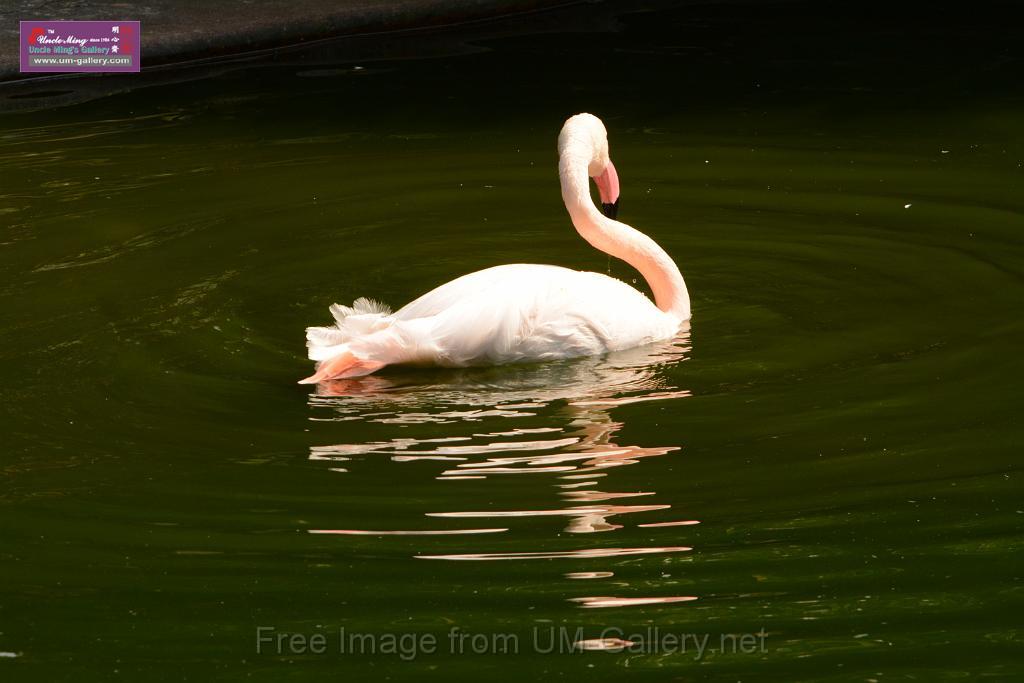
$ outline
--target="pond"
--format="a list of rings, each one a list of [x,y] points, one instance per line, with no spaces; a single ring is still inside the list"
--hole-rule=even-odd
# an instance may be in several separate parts
[[[4,405],[0,660],[5,679],[216,678],[278,681],[344,676],[373,680],[582,678],[656,680],[927,680],[1020,677],[1021,424],[1024,102],[1007,75],[1021,63],[996,28],[933,20],[913,36],[896,37],[868,16],[815,24],[799,8],[748,6],[746,15],[713,6],[622,14],[605,24],[478,42],[427,58],[269,61],[53,109],[0,115],[0,393]],[[602,116],[622,183],[621,219],[654,237],[679,263],[693,297],[693,324],[675,340],[601,358],[466,370],[397,370],[312,388],[294,383],[310,372],[302,330],[330,322],[329,304],[367,296],[398,306],[458,275],[505,262],[550,263],[605,273],[644,287],[630,267],[590,248],[573,230],[559,196],[554,143],[564,118],[581,110]],[[957,60],[943,45],[973,49],[970,63]]]

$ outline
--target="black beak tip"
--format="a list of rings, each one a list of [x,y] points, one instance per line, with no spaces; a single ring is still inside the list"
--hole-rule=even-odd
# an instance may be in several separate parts
[[[612,203],[602,203],[602,211],[606,217],[610,218],[614,220],[617,216],[619,207],[619,199]]]

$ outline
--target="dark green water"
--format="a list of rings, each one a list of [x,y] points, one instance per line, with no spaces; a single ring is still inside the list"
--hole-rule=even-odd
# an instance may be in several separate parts
[[[868,19],[827,21],[784,10],[740,14],[706,9],[625,16],[616,30],[497,40],[477,55],[365,64],[268,65],[200,81],[146,89],[64,109],[0,116],[0,396],[4,405],[0,531],[0,678],[9,679],[363,679],[912,680],[1018,680],[1024,673],[1020,622],[1023,501],[1019,468],[1024,206],[1024,100],[1013,89],[1020,63],[997,26],[948,25],[897,38]],[[553,146],[563,118],[582,109],[603,116],[623,183],[622,218],[656,238],[679,261],[693,297],[693,329],[674,343],[601,359],[470,371],[393,371],[314,392],[293,382],[307,373],[302,328],[329,321],[327,305],[369,295],[396,306],[464,272],[507,262],[541,262],[605,271],[608,260],[577,238],[560,203]],[[340,651],[340,631],[403,638],[401,652],[371,655]],[[631,651],[570,651],[551,636],[574,641],[618,636],[638,643]],[[301,654],[273,639],[256,648],[262,634],[324,635],[326,652]],[[323,530],[406,531],[388,535],[316,534]],[[951,47],[973,47],[973,61],[958,62]],[[635,274],[616,262],[610,272],[629,281]]]

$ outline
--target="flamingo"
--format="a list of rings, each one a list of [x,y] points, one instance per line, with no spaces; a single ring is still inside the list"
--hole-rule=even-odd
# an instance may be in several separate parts
[[[669,255],[650,237],[616,219],[620,190],[617,172],[609,157],[606,127],[598,117],[583,112],[567,119],[558,137],[559,169],[562,198],[577,232],[595,248],[630,264],[644,276],[654,295],[654,302],[638,290],[607,275],[542,264],[505,264],[461,276],[421,296],[395,312],[378,302],[362,297],[349,306],[335,304],[329,308],[336,322],[332,327],[307,327],[308,357],[317,363],[315,374],[299,381],[301,385],[370,374],[388,365],[428,365],[454,367],[543,361],[604,354],[673,338],[691,315],[688,291],[680,271]],[[588,177],[595,181],[603,208],[600,212],[591,197]]]

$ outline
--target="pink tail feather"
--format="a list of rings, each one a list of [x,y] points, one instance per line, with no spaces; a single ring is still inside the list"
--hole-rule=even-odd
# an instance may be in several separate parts
[[[386,363],[358,358],[350,352],[345,352],[336,356],[323,361],[318,364],[316,372],[312,375],[299,381],[298,384],[313,384],[329,380],[363,376],[385,367]]]

